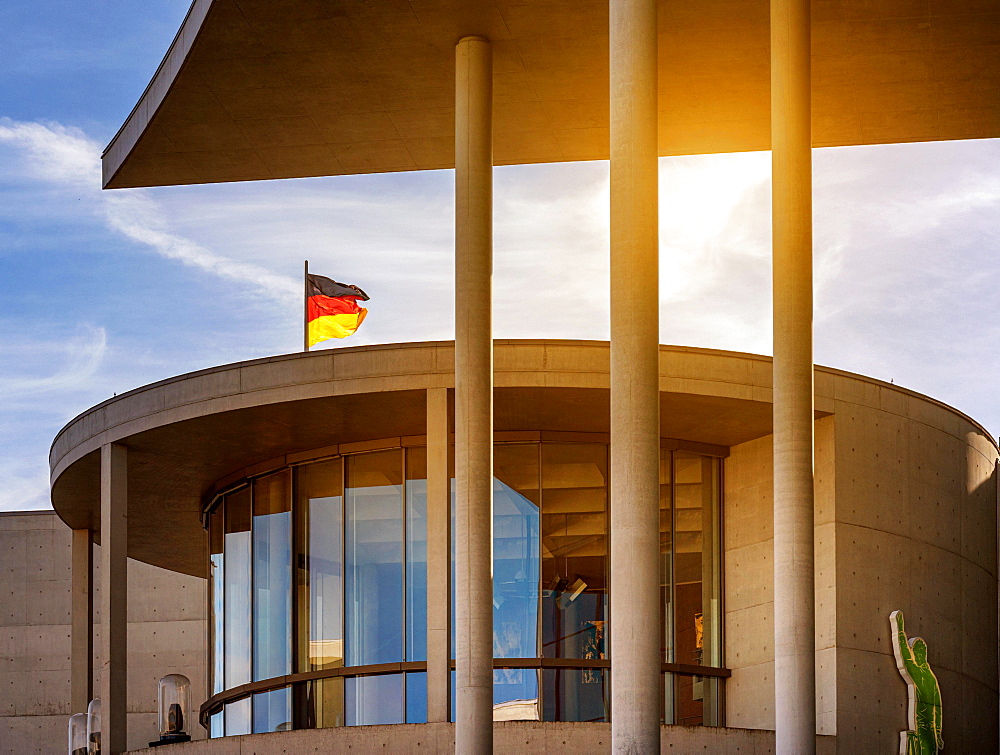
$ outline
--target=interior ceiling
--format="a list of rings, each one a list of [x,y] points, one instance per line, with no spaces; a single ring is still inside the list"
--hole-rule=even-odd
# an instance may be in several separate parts
[[[196,0],[167,58],[104,157],[105,184],[110,188],[451,168],[454,160],[454,43],[462,36],[480,34],[494,41],[494,158],[498,165],[608,158],[608,1],[593,0]],[[813,0],[813,143],[818,147],[1000,136],[1000,7],[994,0]],[[659,152],[663,156],[769,149],[769,0],[661,0],[659,15]]]
[[[244,468],[289,454],[342,443],[424,434],[426,427],[426,401],[424,391],[397,391],[339,396],[271,404],[214,414],[158,427],[120,440],[128,446],[129,556],[155,565],[198,576],[205,575],[206,541],[199,517],[204,500],[218,480]],[[559,388],[499,388],[495,390],[495,431],[524,431],[609,432],[608,390]],[[771,433],[771,407],[769,403],[684,394],[661,394],[661,436],[729,447]],[[99,530],[100,453],[94,452],[70,465],[52,484],[52,503],[69,527]]]

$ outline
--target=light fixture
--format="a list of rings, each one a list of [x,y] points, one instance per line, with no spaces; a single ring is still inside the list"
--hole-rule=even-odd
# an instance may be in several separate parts
[[[68,755],[88,755],[88,746],[87,731],[88,713],[77,713],[70,716],[68,723]]]
[[[89,703],[86,717],[86,730],[87,752],[91,755],[98,755],[101,751],[101,702],[99,698],[94,698]]]
[[[186,676],[178,674],[170,674],[159,679],[158,690],[158,708],[159,740],[148,744],[152,747],[181,742],[188,742],[192,738],[184,732],[185,722],[185,712],[189,709],[190,681]]]

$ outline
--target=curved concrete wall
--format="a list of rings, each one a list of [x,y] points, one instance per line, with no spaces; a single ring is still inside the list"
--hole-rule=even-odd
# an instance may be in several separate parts
[[[816,474],[818,726],[821,734],[835,736],[839,753],[893,751],[906,721],[906,687],[895,668],[888,625],[889,611],[903,610],[910,634],[925,636],[944,696],[945,736],[949,751],[996,751],[998,735],[997,630],[997,447],[989,434],[969,418],[927,397],[857,375],[816,368]],[[424,432],[424,388],[452,386],[453,347],[448,343],[388,345],[294,355],[225,366],[169,380],[108,401],[72,421],[57,437],[52,454],[55,508],[72,526],[85,526],[94,509],[97,478],[90,461],[102,442],[123,441],[130,446],[130,491],[169,472],[188,475],[184,483],[130,503],[130,533],[139,532],[133,554],[156,563],[163,522],[169,519],[192,550],[193,574],[203,561],[198,513],[204,493],[223,476],[282,456],[304,458],[318,446]],[[729,726],[765,730],[774,726],[771,433],[771,364],[767,357],[664,346],[660,349],[661,435],[727,447],[724,508],[726,665],[734,671],[725,688]],[[608,344],[598,342],[500,341],[496,350],[496,430],[607,431]]]
[[[816,422],[816,516],[818,723],[820,733],[837,736],[837,752],[894,752],[906,723],[907,689],[895,666],[888,620],[890,611],[903,610],[909,636],[923,636],[929,644],[929,661],[938,678],[944,700],[944,738],[949,752],[997,752],[998,746],[997,611],[997,449],[989,435],[969,419],[932,400],[895,387],[843,373],[817,372],[817,394],[831,400],[832,415]],[[770,436],[734,446],[726,463],[725,513],[727,662],[734,674],[727,684],[728,725],[767,728],[774,727],[771,448]]]
[[[409,724],[334,728],[243,736],[173,746],[169,751],[191,755],[283,755],[290,752],[401,752],[455,753],[454,724],[433,724]],[[580,723],[498,722],[494,724],[494,752],[601,754],[611,752],[610,724]],[[717,755],[767,755],[774,752],[774,732],[704,727],[664,726],[661,730],[661,751],[677,755],[702,755],[707,752]],[[817,737],[818,755],[832,755],[836,743],[829,737]],[[157,755],[159,747],[137,751],[147,755]]]

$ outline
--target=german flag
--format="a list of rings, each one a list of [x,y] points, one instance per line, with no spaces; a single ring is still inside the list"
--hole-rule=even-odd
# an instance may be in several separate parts
[[[337,282],[323,276],[307,274],[307,321],[308,343],[310,347],[322,341],[332,338],[344,338],[354,334],[367,315],[367,309],[360,307],[357,301],[369,301],[369,296],[357,286]]]

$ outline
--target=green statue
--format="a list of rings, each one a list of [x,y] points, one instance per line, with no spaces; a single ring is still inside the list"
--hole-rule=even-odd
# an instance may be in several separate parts
[[[897,667],[908,687],[908,723],[911,730],[900,732],[900,755],[934,755],[944,748],[942,733],[943,726],[941,694],[939,684],[927,660],[927,644],[921,637],[915,637],[908,640],[905,633],[902,611],[893,611],[889,616],[893,639],[893,644]]]

